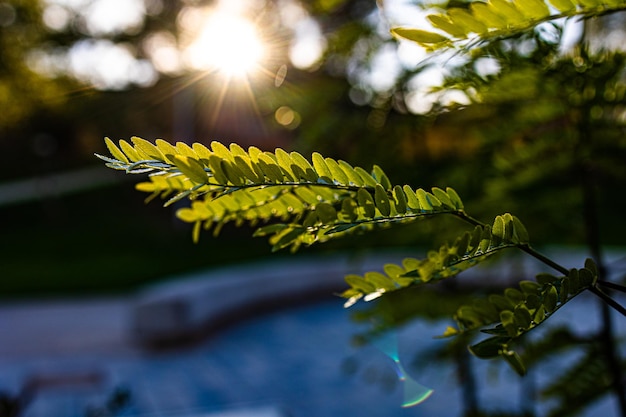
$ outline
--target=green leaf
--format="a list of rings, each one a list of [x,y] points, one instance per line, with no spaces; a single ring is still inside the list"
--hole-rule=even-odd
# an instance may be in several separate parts
[[[535,20],[539,20],[549,15],[550,11],[547,5],[541,0],[525,0],[521,1],[517,1],[516,4],[519,9],[525,17]]]
[[[552,284],[558,280],[559,278],[555,276],[548,273],[540,273],[536,275],[536,281],[541,285]]]
[[[326,224],[330,224],[334,223],[337,219],[337,212],[333,206],[327,203],[320,203],[315,206],[315,210],[317,213],[321,222]]]
[[[585,260],[584,267],[591,272],[593,276],[598,276],[598,269],[596,264],[593,259],[589,258],[588,258]]]
[[[491,337],[469,347],[469,351],[474,355],[479,358],[484,359],[489,359],[493,358],[498,357],[503,349],[503,346],[505,346],[509,343],[511,339],[506,337]]]
[[[252,163],[248,157],[244,156],[236,155],[234,158],[234,162],[237,167],[246,178],[254,183],[260,184],[264,182],[264,177],[261,173],[261,175],[253,169]]]
[[[192,148],[196,155],[200,158],[208,161],[208,160],[212,154],[212,152],[204,145],[200,143],[197,142],[192,144]]]
[[[531,315],[528,309],[523,305],[517,305],[514,311],[514,319],[516,324],[523,329],[528,329],[531,323],[532,319]]]
[[[356,202],[351,198],[347,198],[342,201],[341,218],[342,221],[350,222],[354,222],[357,220],[358,216],[357,210],[358,206]]]
[[[514,309],[515,305],[511,301],[511,300],[501,295],[497,294],[492,294],[488,296],[489,302],[496,307],[498,311],[510,310]]]
[[[467,32],[451,21],[447,16],[438,14],[437,14],[427,16],[427,18],[434,27],[446,32],[454,37],[459,38],[464,38]]]
[[[375,180],[380,184],[382,185],[385,190],[390,190],[392,187],[390,182],[387,176],[382,169],[378,165],[374,165],[373,167],[373,171],[372,175]]]
[[[504,222],[504,233],[503,240],[506,242],[511,242],[513,237],[514,232],[513,219],[512,215],[508,213],[507,213],[502,216],[502,218]]]
[[[192,223],[196,222],[200,220],[197,212],[189,208],[183,208],[176,211],[176,217],[182,221],[188,223]]]
[[[440,337],[443,338],[454,336],[456,336],[460,334],[459,330],[451,326],[447,326],[444,332]]]
[[[530,309],[537,309],[541,304],[541,300],[539,294],[527,294],[525,302],[526,306]]]
[[[569,278],[567,277],[563,277],[560,282],[559,297],[559,301],[563,304],[566,302],[570,291],[570,285]]]
[[[495,305],[487,300],[481,299],[477,299],[473,301],[472,306],[477,313],[485,319],[485,322],[493,322],[498,321],[499,317],[499,312]]]
[[[468,253],[468,249],[470,238],[470,234],[467,232],[465,232],[456,240],[453,246],[457,249],[457,253],[455,254],[459,256],[459,257],[463,257],[464,256]]]
[[[271,251],[276,251],[284,248],[288,246],[296,243],[298,238],[302,236],[305,231],[303,228],[293,227],[289,227],[276,234],[270,238],[270,242],[273,246]]]
[[[137,151],[127,142],[123,140],[120,140],[119,143],[121,151],[127,156],[129,161],[136,162],[144,159],[146,159],[141,157]]]
[[[315,171],[314,167],[309,163],[309,161],[300,154],[294,151],[290,153],[290,157],[294,164],[300,168],[302,172],[302,176],[308,181],[313,182],[317,182],[319,177]]]
[[[348,179],[348,183],[351,185],[362,186],[364,185],[364,181],[362,179],[351,165],[343,160],[339,160],[338,163],[339,167],[341,168]]]
[[[390,215],[391,209],[390,201],[388,196],[381,184],[377,184],[375,188],[374,200],[376,206],[382,215],[386,217]]]
[[[507,24],[515,26],[525,24],[526,20],[522,13],[516,8],[515,4],[506,0],[488,0],[492,5],[494,10],[501,16],[506,20]]]
[[[283,172],[278,165],[272,158],[267,155],[263,153],[258,155],[258,164],[260,168],[266,177],[271,181],[277,183],[283,182],[285,177]]]
[[[412,41],[417,43],[424,44],[437,44],[446,42],[450,39],[444,36],[439,34],[418,29],[410,28],[405,28],[399,27],[397,28],[392,28],[391,31],[392,35]]]
[[[602,4],[595,0],[575,0],[575,2],[583,8],[595,8],[599,6]]]
[[[523,293],[515,288],[506,288],[504,292],[505,297],[509,299],[514,305],[521,303],[525,300],[525,297]]]
[[[434,210],[439,210],[442,206],[442,204],[440,200],[431,193],[430,192],[426,192],[426,197],[430,203]]]
[[[368,218],[373,218],[375,215],[375,205],[371,195],[364,189],[362,188],[357,191],[357,197],[359,206],[363,209],[364,216]]]
[[[523,280],[519,282],[519,284],[520,288],[524,294],[539,294],[541,286],[537,282],[533,281]]]
[[[497,216],[494,221],[492,228],[492,234],[493,236],[503,240],[505,239],[505,225],[504,220],[501,216]]]
[[[234,158],[232,154],[228,148],[224,145],[221,143],[217,141],[212,141],[210,145],[212,152],[216,155],[222,159],[223,159],[234,162]]]
[[[312,159],[313,165],[318,175],[322,178],[332,183],[333,174],[331,172],[325,161],[323,156],[315,151],[312,155]]]
[[[129,161],[125,154],[116,146],[112,140],[107,137],[105,137],[105,143],[111,155],[116,159],[123,162],[128,163]]]
[[[404,184],[403,189],[404,193],[407,198],[407,206],[413,211],[419,211],[421,208],[421,206],[415,192],[414,192],[410,186]]]
[[[156,139],[155,142],[155,146],[156,144],[158,150],[162,153],[169,162],[174,163],[172,159],[171,160],[171,156],[179,154],[176,148],[168,142],[162,139]]]
[[[235,163],[227,160],[221,160],[221,165],[222,171],[227,178],[229,182],[236,186],[241,186],[245,184],[245,176],[243,172],[239,169]]]
[[[518,334],[518,326],[515,321],[515,317],[514,312],[509,310],[505,310],[500,312],[500,320],[503,326],[507,333],[511,337],[516,337]]]
[[[447,187],[446,192],[449,196],[453,203],[456,208],[456,209],[461,210],[465,207],[461,199],[457,193],[453,188]]]
[[[258,228],[253,234],[253,237],[258,237],[270,235],[275,234],[288,228],[289,228],[289,226],[285,224],[271,224],[273,225],[269,225]]]
[[[305,218],[302,223],[302,226],[306,228],[314,227],[318,224],[319,220],[319,218],[316,212],[315,211],[312,211],[308,212]]]
[[[363,182],[367,187],[371,187],[373,188],[377,184],[376,180],[372,177],[372,175],[360,167],[355,167],[355,172],[359,175]]]
[[[178,193],[164,203],[164,207],[167,207],[191,195],[191,191],[190,190],[186,190],[179,193]]]
[[[568,275],[569,281],[569,291],[571,295],[575,294],[582,289],[581,283],[578,270],[574,268],[571,268]]]
[[[198,221],[196,223],[195,221],[192,231],[192,240],[194,243],[198,243],[199,241],[202,222]]]
[[[516,216],[512,216],[514,231],[515,238],[517,243],[524,244],[529,244],[529,235],[526,228],[520,220]]]
[[[592,286],[597,278],[597,275],[594,275],[589,269],[585,268],[579,270],[579,277],[580,285],[584,287],[588,287]]]
[[[292,160],[287,152],[282,149],[277,148],[275,152],[276,157],[278,164],[289,181],[293,181],[297,180],[295,175],[291,168],[292,164]]]
[[[229,146],[230,153],[232,154],[233,158],[236,156],[248,156],[248,154],[239,144],[235,143],[231,143]]]
[[[173,156],[173,161],[177,168],[192,181],[196,183],[201,184],[207,183],[208,179],[208,176],[202,165],[196,160],[192,158],[186,156],[180,155]]]
[[[423,189],[419,188],[421,189],[417,189],[415,193],[419,202],[419,203],[421,210],[426,211],[432,211],[433,207],[427,196],[426,192]]]
[[[489,27],[494,28],[502,28],[506,27],[506,22],[492,10],[488,3],[478,2],[474,2],[470,4],[470,9],[474,17]]]
[[[537,309],[534,315],[533,320],[537,324],[543,322],[541,321],[545,320],[546,312],[544,305],[540,305]]]
[[[325,158],[326,167],[327,166],[331,173],[331,178],[335,184],[348,185],[350,181],[348,177],[336,161],[330,158]]]
[[[464,32],[467,33],[472,32],[477,34],[481,34],[487,31],[487,27],[470,14],[464,10],[459,8],[449,8],[448,11],[448,15],[453,24],[463,28]]]
[[[228,183],[228,179],[226,175],[223,171],[222,164],[223,159],[216,154],[212,154],[209,159],[209,166],[214,179],[218,183],[216,184],[225,185]],[[178,155],[168,155],[168,158],[176,162]]]
[[[404,277],[406,270],[400,266],[395,264],[385,264],[383,268],[386,274],[396,283],[401,287],[409,286],[414,280],[411,278]]]
[[[486,253],[491,245],[491,239],[492,235],[491,232],[491,228],[488,224],[482,231],[482,234],[480,242],[478,248],[478,252],[482,253]]]
[[[187,143],[181,142],[177,142],[176,144],[176,148],[179,154],[185,156],[192,158],[196,158],[197,156],[193,150]]]
[[[502,353],[502,356],[507,362],[520,376],[524,376],[526,374],[527,370],[520,357],[516,352],[510,350]]]
[[[365,281],[372,284],[378,290],[382,290],[387,291],[395,289],[396,287],[395,283],[390,278],[379,272],[366,272],[364,276]]]
[[[483,325],[483,320],[477,312],[473,307],[464,305],[460,307],[457,311],[455,315],[455,319],[465,328],[470,329],[479,327]]]
[[[292,190],[303,202],[309,205],[314,205],[325,199],[310,187],[301,186],[296,188]]]
[[[569,0],[548,0],[552,6],[556,8],[559,12],[567,12],[571,11],[575,9],[575,6],[573,2]]]
[[[447,193],[443,190],[437,187],[433,187],[432,190],[433,194],[442,204],[445,208],[451,209],[455,210],[457,208],[455,204]]]
[[[358,275],[353,274],[349,274],[344,277],[345,281],[349,285],[360,292],[367,294],[376,291],[376,287],[370,282],[368,282],[362,277]]]
[[[473,253],[477,252],[482,237],[483,231],[482,227],[477,225],[471,233],[470,239],[468,243],[468,251],[470,251]]]
[[[407,210],[407,201],[406,196],[402,188],[398,185],[396,185],[393,190],[393,194],[395,202],[395,206],[396,210],[399,214],[405,214]]]
[[[544,293],[544,300],[543,305],[548,313],[553,312],[556,308],[558,300],[558,293],[556,287],[552,285],[548,285],[547,289]]]
[[[165,160],[165,157],[157,147],[151,143],[141,138],[135,136],[131,138],[131,142],[134,144],[135,148],[140,150],[150,158],[153,159],[163,161]]]

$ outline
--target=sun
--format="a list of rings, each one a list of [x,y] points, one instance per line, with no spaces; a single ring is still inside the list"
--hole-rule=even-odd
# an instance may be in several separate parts
[[[187,49],[186,54],[192,67],[199,70],[216,71],[229,78],[245,77],[257,70],[264,55],[264,46],[253,23],[240,16],[219,12],[213,12],[208,15],[197,36]]]

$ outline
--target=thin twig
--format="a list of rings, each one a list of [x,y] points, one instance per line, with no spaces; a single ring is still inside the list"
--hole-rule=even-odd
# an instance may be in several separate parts
[[[515,246],[540,261],[561,273],[566,276],[570,273],[568,269],[535,250],[527,244],[515,244]],[[456,215],[456,216],[469,223],[475,226],[487,227],[486,224],[470,216],[463,211],[458,211],[452,213]]]
[[[591,292],[599,297],[608,305],[624,316],[626,316],[626,308],[614,300],[599,288],[595,286],[588,288]]]
[[[619,284],[607,281],[601,280],[597,280],[597,284],[613,290],[626,293],[626,286]]]
[[[538,252],[526,244],[527,245],[517,245],[523,251],[554,269],[558,271],[566,276],[569,275],[569,270],[563,266],[559,264],[542,254]]]

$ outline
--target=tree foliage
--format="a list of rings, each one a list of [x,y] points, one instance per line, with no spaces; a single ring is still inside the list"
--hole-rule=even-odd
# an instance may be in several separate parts
[[[416,42],[434,50],[460,45],[465,47],[505,37],[509,37],[521,34],[533,29],[539,24],[564,18],[580,17],[585,18],[626,9],[626,3],[620,0],[587,0],[581,1],[559,0],[517,0],[513,1],[503,0],[490,0],[486,2],[478,1],[469,3],[467,7],[449,7],[439,13],[430,14],[427,18],[432,27],[439,31],[431,31],[414,28],[399,27],[391,29],[394,35]]]
[[[542,262],[549,270],[468,301],[454,299],[453,323],[441,335],[469,344],[469,351],[480,359],[501,358],[521,376],[551,353],[575,344],[584,348],[584,358],[572,363],[544,389],[544,397],[557,400],[551,415],[572,415],[612,389],[620,397],[619,370],[624,366],[610,349],[610,333],[602,333],[604,340],[581,339],[559,328],[539,341],[531,339],[534,331],[579,295],[588,291],[625,316],[626,310],[606,293],[607,289],[625,291],[623,286],[606,281],[607,274],[592,238],[590,244],[595,259],[581,260],[580,265],[562,265],[534,250],[528,229],[516,215],[500,211],[486,222],[469,214],[459,194],[450,187],[415,188],[407,184],[394,184],[378,165],[366,169],[313,152],[310,158],[280,149],[270,152],[213,142],[210,146],[134,138],[117,142],[105,139],[111,156],[99,156],[109,167],[131,173],[149,173],[149,181],[139,183],[136,189],[149,194],[148,200],[161,197],[167,205],[188,198],[192,203],[176,212],[179,219],[192,224],[195,241],[204,229],[217,234],[226,223],[256,227],[254,235],[266,237],[274,250],[300,248],[351,234],[410,224],[442,216],[458,218],[467,226],[456,230],[456,237],[428,252],[425,257],[406,258],[399,264],[384,264],[380,270],[346,276],[345,305],[350,306],[359,301],[386,300],[443,281],[482,263],[506,249],[520,251]],[[546,201],[536,194],[537,182],[551,180],[560,194],[572,188],[583,189],[585,210],[589,211],[589,196],[600,177],[620,185],[624,179],[620,161],[623,154],[624,54],[590,51],[585,44],[567,56],[558,50],[558,42],[549,42],[532,31],[540,25],[564,18],[588,18],[626,9],[622,1],[518,0],[491,0],[460,5],[456,3],[427,17],[433,29],[393,28],[392,33],[433,50],[471,49],[466,67],[459,70],[444,87],[464,91],[472,101],[461,118],[485,132],[486,142],[493,147],[493,162],[500,175],[480,183],[496,201],[523,190],[533,193],[532,206],[542,216],[549,216]],[[501,71],[495,76],[483,76],[472,68],[484,56],[499,62]],[[392,307],[397,309],[396,323],[422,313],[407,300]],[[508,41],[515,37],[536,43],[532,53],[521,53]],[[586,214],[587,235],[593,235],[593,215]],[[572,221],[562,210],[554,215],[569,226]],[[469,195],[472,202],[482,197]]]
[[[309,161],[297,152],[288,153],[279,148],[272,152],[264,152],[255,147],[245,150],[238,145],[212,142],[209,148],[197,142],[190,146],[180,141],[174,145],[162,140],[153,143],[134,136],[130,142],[121,139],[118,144],[107,138],[106,143],[111,156],[97,155],[111,168],[133,174],[148,173],[150,181],[137,184],[137,190],[150,193],[149,199],[160,197],[166,199],[165,206],[188,197],[192,206],[177,210],[177,218],[194,225],[194,239],[198,239],[200,231],[212,228],[216,234],[226,222],[256,226],[255,236],[266,236],[275,251],[289,247],[293,252],[300,247],[330,240],[347,234],[412,222],[439,215],[453,215],[474,226],[473,230],[464,232],[453,242],[430,252],[425,259],[406,258],[401,265],[386,264],[383,272],[371,271],[361,276],[348,274],[346,281],[350,288],[342,294],[348,307],[360,299],[369,301],[395,290],[450,278],[480,263],[504,248],[519,248],[564,274],[560,277],[542,273],[533,281],[521,281],[519,286],[460,307],[454,316],[458,328],[448,328],[444,337],[480,329],[493,336],[471,347],[471,351],[480,358],[503,357],[522,375],[526,371],[519,356],[509,348],[510,344],[545,321],[557,310],[587,288],[604,296],[598,285],[598,271],[593,261],[588,259],[583,268],[569,270],[544,257],[530,247],[528,231],[518,218],[508,213],[497,216],[492,224],[485,224],[467,214],[461,199],[452,188],[415,189],[407,185],[393,185],[380,167],[376,166],[370,171],[314,153]]]
[[[0,107],[4,109],[0,114],[0,129],[14,126],[23,120],[36,110],[58,106],[65,102],[60,83],[51,82],[48,78],[34,71],[29,63],[29,55],[33,49],[45,42],[45,33],[42,27],[41,18],[41,8],[39,2],[34,0],[21,0],[1,4],[0,17]]]

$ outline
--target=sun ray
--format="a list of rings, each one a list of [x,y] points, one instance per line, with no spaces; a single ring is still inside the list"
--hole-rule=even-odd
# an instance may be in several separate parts
[[[220,88],[218,97],[216,103],[215,107],[213,109],[210,120],[210,126],[215,126],[219,117],[221,113],[223,104],[227,94],[229,87],[229,83],[224,83]]]

